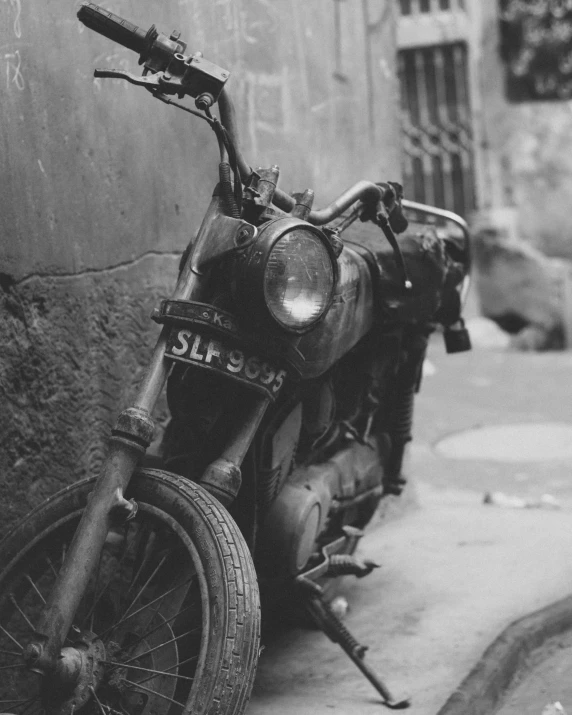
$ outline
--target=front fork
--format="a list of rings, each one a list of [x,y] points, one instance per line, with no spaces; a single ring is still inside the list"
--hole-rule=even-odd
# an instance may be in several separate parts
[[[134,516],[136,505],[126,500],[123,495],[140,460],[151,442],[154,424],[151,413],[165,385],[170,368],[165,355],[169,326],[165,324],[154,350],[148,370],[140,386],[133,406],[122,412],[112,432],[109,453],[91,495],[53,588],[41,613],[36,627],[33,641],[26,646],[24,656],[28,668],[41,675],[54,675],[63,684],[73,684],[78,676],[79,661],[62,652],[62,647],[90,578],[96,567],[111,525]],[[240,465],[255,435],[269,402],[268,398],[256,396],[248,405],[226,447],[219,458],[208,467],[203,477],[204,486],[228,506],[240,486]],[[207,243],[213,222],[220,214],[218,201],[215,197],[204,219],[193,250],[181,272],[173,297],[178,300],[199,300],[204,297],[208,279],[208,272],[202,272],[198,266],[197,254]]]
[[[41,613],[36,627],[35,640],[29,643],[23,654],[28,667],[43,676],[56,671],[61,650],[79,604],[98,561],[110,527],[115,520],[129,518],[136,507],[122,496],[140,459],[144,454],[152,439],[154,425],[147,405],[152,409],[168,375],[169,368],[164,358],[167,330],[165,326],[156,346],[148,372],[139,392],[135,405],[121,413],[113,430],[108,455],[92,492],[53,588]],[[66,677],[73,681],[76,674],[66,669]]]

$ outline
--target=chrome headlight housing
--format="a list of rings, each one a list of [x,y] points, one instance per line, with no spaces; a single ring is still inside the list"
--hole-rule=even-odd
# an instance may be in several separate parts
[[[285,217],[273,220],[259,228],[258,238],[243,261],[238,282],[239,300],[248,311],[257,315],[269,317],[284,330],[296,333],[306,332],[324,316],[332,302],[338,274],[336,257],[327,238],[319,229],[299,219]]]

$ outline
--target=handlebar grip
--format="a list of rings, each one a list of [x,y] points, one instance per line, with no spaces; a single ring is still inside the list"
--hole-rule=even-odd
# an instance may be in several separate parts
[[[93,3],[89,2],[83,4],[79,9],[77,15],[78,19],[86,26],[90,29],[95,31],[133,51],[139,54],[143,53],[147,46],[147,42],[146,38],[147,32],[139,28],[139,27]]]

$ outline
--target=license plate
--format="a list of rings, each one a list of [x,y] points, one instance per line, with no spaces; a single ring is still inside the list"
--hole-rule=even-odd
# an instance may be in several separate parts
[[[276,397],[286,377],[286,371],[276,367],[252,353],[228,344],[225,340],[185,328],[172,328],[167,342],[166,357],[176,360],[197,365],[217,371],[246,383],[253,387],[266,393],[272,398]]]

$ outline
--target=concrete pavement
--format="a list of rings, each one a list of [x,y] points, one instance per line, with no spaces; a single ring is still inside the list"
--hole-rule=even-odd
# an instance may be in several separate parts
[[[487,425],[526,423],[572,423],[572,355],[567,353],[539,354],[476,349],[468,354],[445,356],[440,340],[431,345],[429,357],[436,371],[426,378],[417,401],[415,439],[411,454],[412,482],[404,515],[372,525],[362,543],[362,553],[383,566],[362,582],[349,583],[346,592],[352,605],[346,623],[360,641],[371,645],[367,658],[396,693],[408,692],[413,698],[410,715],[434,715],[494,638],[509,622],[572,593],[572,461],[499,462],[445,458],[434,449],[439,440],[450,433]],[[324,714],[335,712],[346,715],[375,713],[380,711],[380,700],[371,686],[336,646],[319,632],[291,630],[266,643],[248,715]],[[482,504],[485,490],[530,498],[549,492],[563,504],[561,510],[509,509]]]

